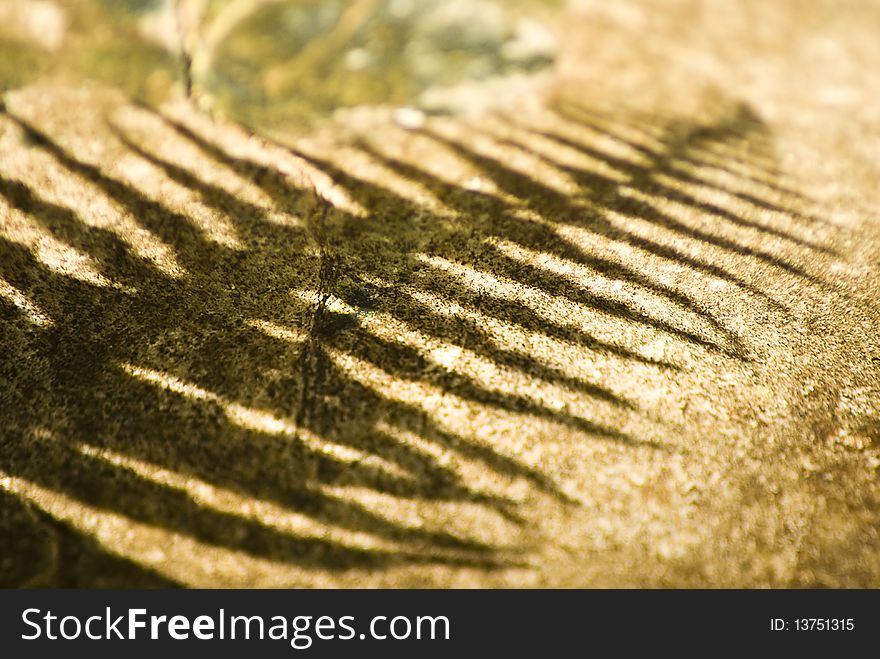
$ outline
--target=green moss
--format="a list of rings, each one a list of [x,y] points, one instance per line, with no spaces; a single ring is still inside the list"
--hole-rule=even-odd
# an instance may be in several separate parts
[[[143,14],[158,9],[162,4],[162,0],[98,0],[98,4],[104,9],[110,12],[121,14]]]
[[[77,73],[113,85],[135,99],[148,102],[157,102],[167,95],[179,73],[180,64],[171,54],[159,48],[143,42],[113,39],[106,42],[97,44],[93,47],[77,51],[71,65]]]
[[[26,43],[0,38],[0,92],[24,85],[42,75],[51,65],[51,60],[47,52]]]

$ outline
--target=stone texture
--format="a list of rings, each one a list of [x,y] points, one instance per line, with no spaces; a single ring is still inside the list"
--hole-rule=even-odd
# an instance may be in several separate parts
[[[0,3],[3,93],[0,147],[0,581],[13,586],[877,586],[880,572],[878,224],[880,9],[875,2],[634,2],[507,3],[267,2],[236,9],[236,2]],[[211,57],[203,55],[212,30],[224,35]]]

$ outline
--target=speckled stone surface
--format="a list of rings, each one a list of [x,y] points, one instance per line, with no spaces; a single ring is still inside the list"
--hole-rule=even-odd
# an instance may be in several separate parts
[[[528,2],[86,1],[0,1],[0,586],[404,587],[591,586],[880,586],[880,157],[880,4],[873,2],[699,2],[695,0]]]

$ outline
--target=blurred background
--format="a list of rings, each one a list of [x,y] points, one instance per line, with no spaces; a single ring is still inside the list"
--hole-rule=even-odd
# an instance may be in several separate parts
[[[442,95],[469,83],[538,73],[551,67],[560,46],[555,31],[560,3],[523,0],[496,2],[489,0],[372,0],[352,2],[341,0],[86,0],[70,2],[4,0],[0,7],[3,59],[2,84],[6,89],[50,73],[78,74],[113,83],[138,99],[158,103],[180,85],[192,85],[191,91],[206,105],[254,123],[298,122],[303,124],[343,107],[378,104],[443,106]]]

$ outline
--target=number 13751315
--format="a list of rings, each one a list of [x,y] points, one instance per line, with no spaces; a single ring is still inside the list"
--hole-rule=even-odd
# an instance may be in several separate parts
[[[855,627],[853,618],[797,618],[789,621],[781,618],[772,618],[770,622],[770,630],[775,631],[852,631]]]

